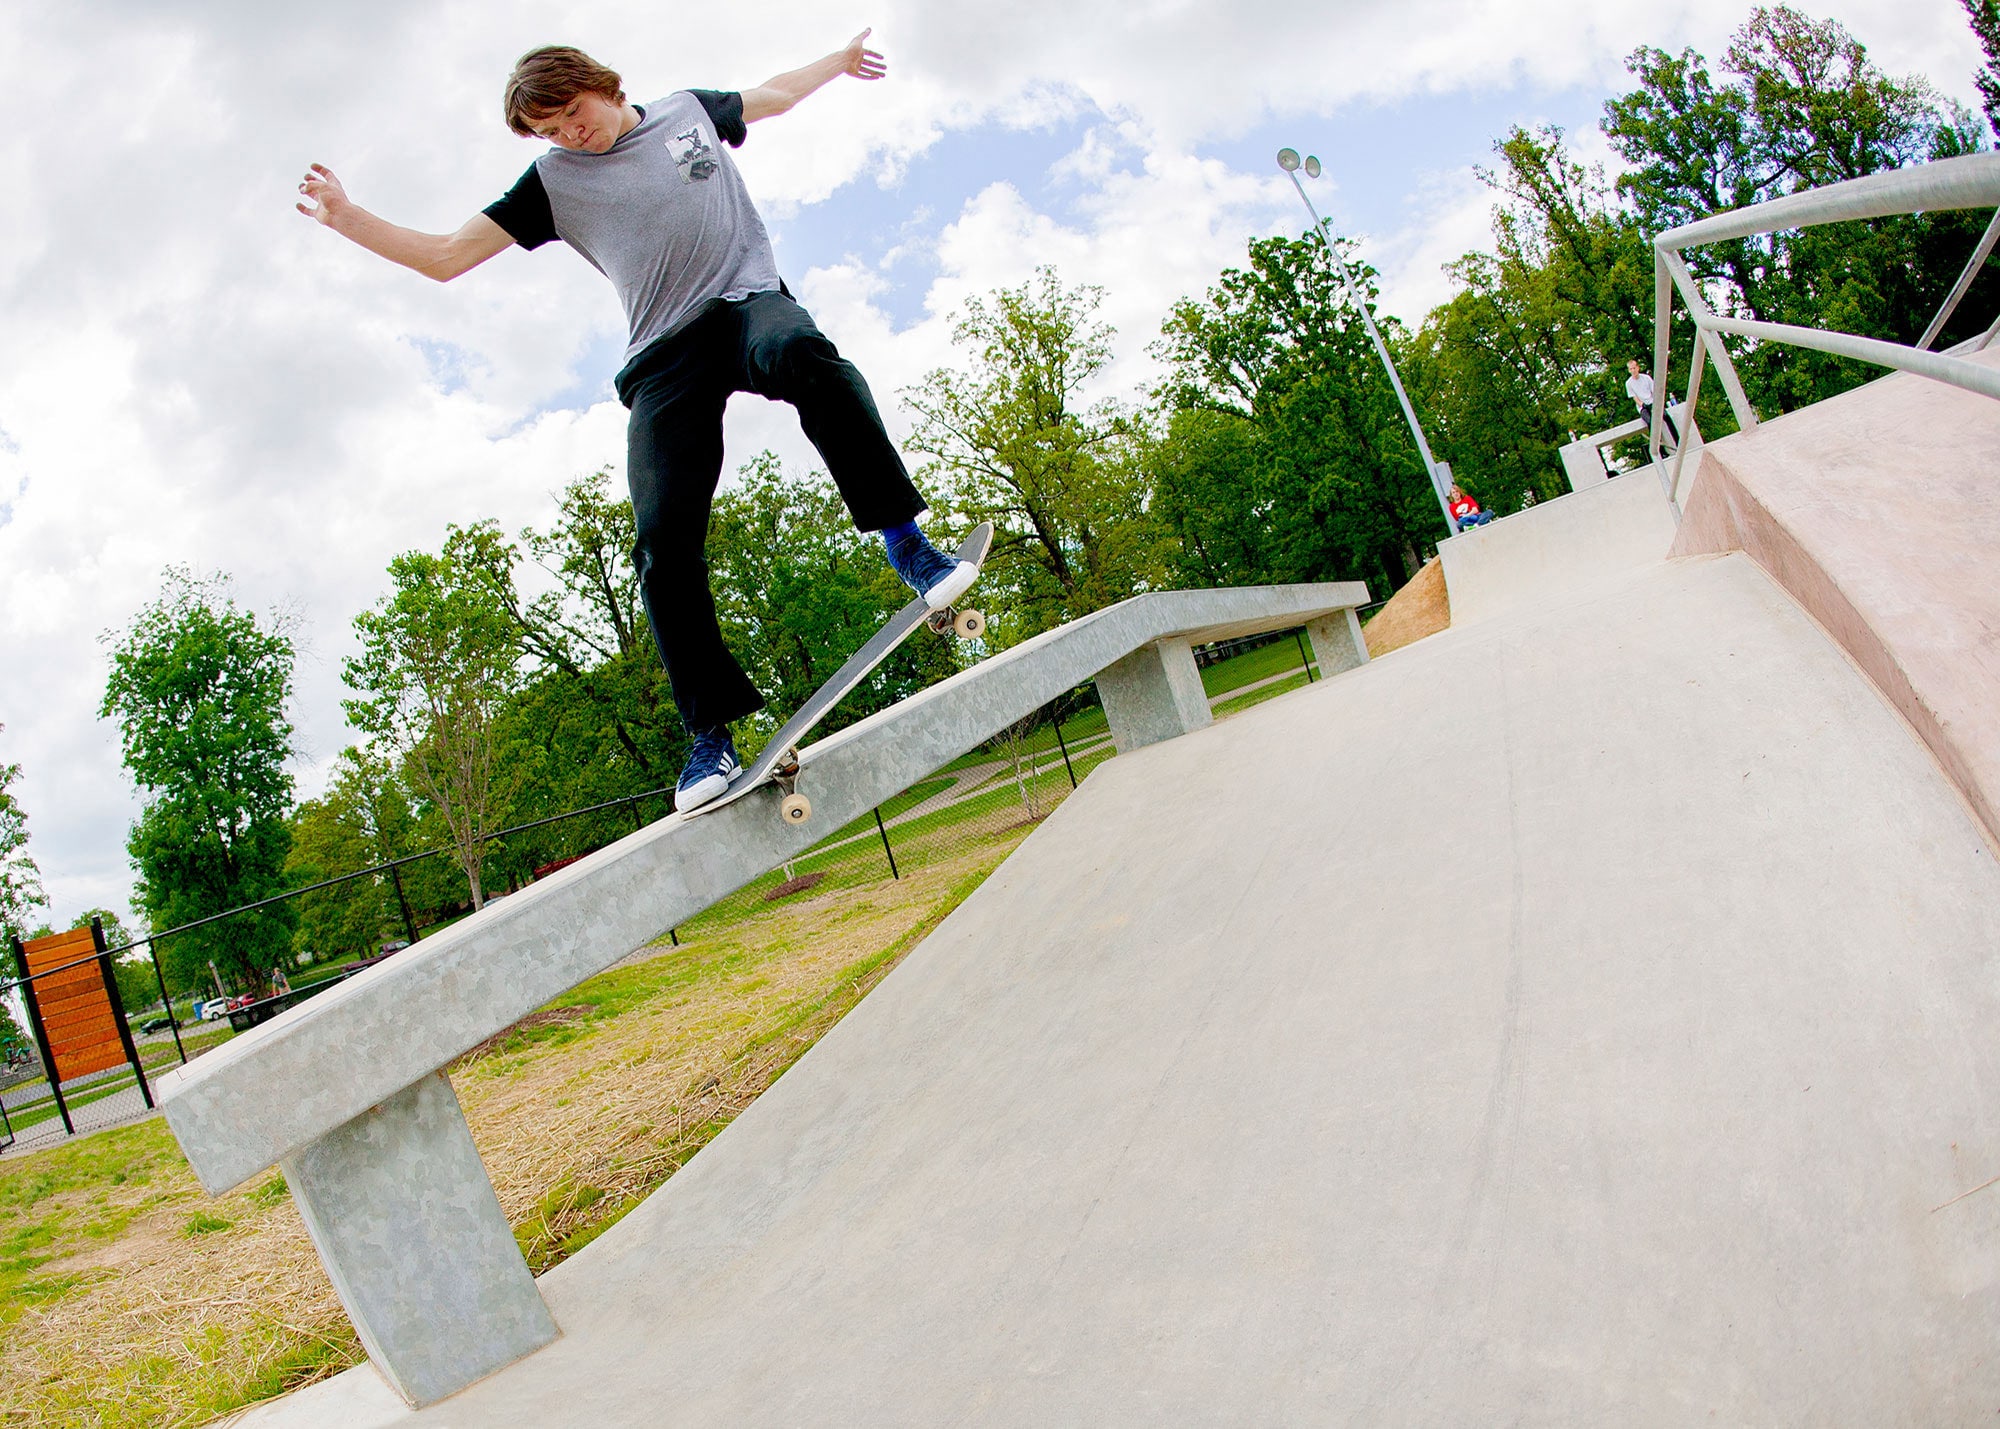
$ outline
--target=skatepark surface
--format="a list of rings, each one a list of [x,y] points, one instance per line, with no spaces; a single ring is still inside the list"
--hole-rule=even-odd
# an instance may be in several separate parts
[[[563,1338],[428,1410],[409,1410],[366,1365],[238,1418],[243,1426],[1078,1423],[1959,1422],[2000,1410],[2000,977],[2000,868],[1958,788],[1844,650],[1743,552],[1665,560],[1665,545],[1622,547],[1585,574],[1209,728],[1109,760],[841,1024],[651,1199],[539,1282]],[[1605,500],[1649,523],[1641,493]]]

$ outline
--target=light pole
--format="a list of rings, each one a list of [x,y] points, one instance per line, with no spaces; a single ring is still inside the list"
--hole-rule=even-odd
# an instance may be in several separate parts
[[[1289,176],[1313,219],[1315,231],[1320,235],[1350,300],[1361,315],[1367,331],[1383,364],[1409,426],[1449,530],[1456,535],[1460,527],[1451,512],[1448,486],[1430,449],[1388,352],[1365,301],[1354,283],[1351,273],[1332,241],[1324,220],[1317,212],[1298,177],[1301,160],[1296,150],[1287,147],[1279,150],[1277,163]],[[1316,178],[1321,174],[1320,160],[1308,155],[1302,162],[1308,176]]]

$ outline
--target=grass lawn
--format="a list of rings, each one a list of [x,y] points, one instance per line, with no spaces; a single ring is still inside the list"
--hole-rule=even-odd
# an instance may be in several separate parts
[[[7,1114],[17,1132],[59,1116],[45,1078],[22,1083],[8,1091]],[[109,1074],[105,1080],[66,1091],[66,1103],[74,1110],[137,1084],[135,1078],[127,1071]],[[182,1038],[189,1060],[235,1035],[225,1021],[219,1028],[205,1024],[195,1024],[200,1032],[183,1027]],[[170,1038],[162,1042],[142,1044],[139,1048],[141,1063],[150,1078],[159,1072],[180,1065],[181,1058]]]
[[[1062,737],[1073,748],[1077,743],[1109,733],[1107,720],[1101,706],[1092,704],[1066,718],[1062,725]],[[941,773],[948,773],[984,764],[1005,756],[997,740],[974,750],[945,766]],[[1045,724],[1036,728],[1022,742],[1023,754],[1033,754],[1057,750],[1058,746],[1053,727]]]
[[[1218,720],[1241,712],[1267,700],[1303,687],[1309,682],[1305,670],[1298,670],[1292,675],[1233,698],[1221,701],[1213,707],[1212,713]]]
[[[1302,670],[1299,642],[1290,632],[1272,642],[1206,667],[1201,672],[1205,692],[1212,698],[1251,683],[1287,672]],[[1310,654],[1310,642],[1305,647]]]
[[[681,948],[661,947],[594,978],[450,1070],[497,1193],[531,1265],[540,1271],[589,1242],[664,1182],[799,1057],[980,882],[1027,832],[1012,782],[966,809],[921,819],[900,881],[860,872],[775,904],[744,897],[733,918],[705,918],[683,928]],[[361,1353],[280,1178],[272,1172],[219,1199],[201,1192],[164,1123],[157,1119],[0,1162],[0,1423],[189,1427],[356,1363]],[[1040,781],[1044,799],[1069,788],[1059,766]]]

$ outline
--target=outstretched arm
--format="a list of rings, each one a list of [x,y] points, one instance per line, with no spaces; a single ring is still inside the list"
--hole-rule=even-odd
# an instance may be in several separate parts
[[[743,91],[743,118],[746,123],[784,113],[799,101],[843,74],[866,80],[879,79],[886,73],[886,63],[879,53],[865,48],[864,44],[872,30],[865,29],[843,48],[810,65],[772,77],[757,87]]]
[[[391,224],[349,200],[338,178],[325,166],[314,163],[298,188],[307,200],[296,203],[298,211],[374,253],[442,283],[460,275],[511,245],[515,239],[484,213],[477,214],[451,235],[429,234]]]

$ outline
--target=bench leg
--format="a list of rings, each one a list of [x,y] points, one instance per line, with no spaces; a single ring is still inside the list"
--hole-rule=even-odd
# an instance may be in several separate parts
[[[442,1073],[433,1073],[283,1161],[282,1170],[315,1245],[373,1364],[408,1402],[419,1407],[444,1398],[554,1339],[558,1332],[520,1252],[475,1148],[454,1091]]]
[[[1188,638],[1171,638],[1153,643],[1121,659],[1097,675],[1096,683],[1118,751],[1124,753],[1207,726],[1213,720]]]
[[[1306,629],[1321,676],[1331,676],[1366,663],[1369,657],[1357,613],[1351,608],[1335,612],[1308,623]]]

